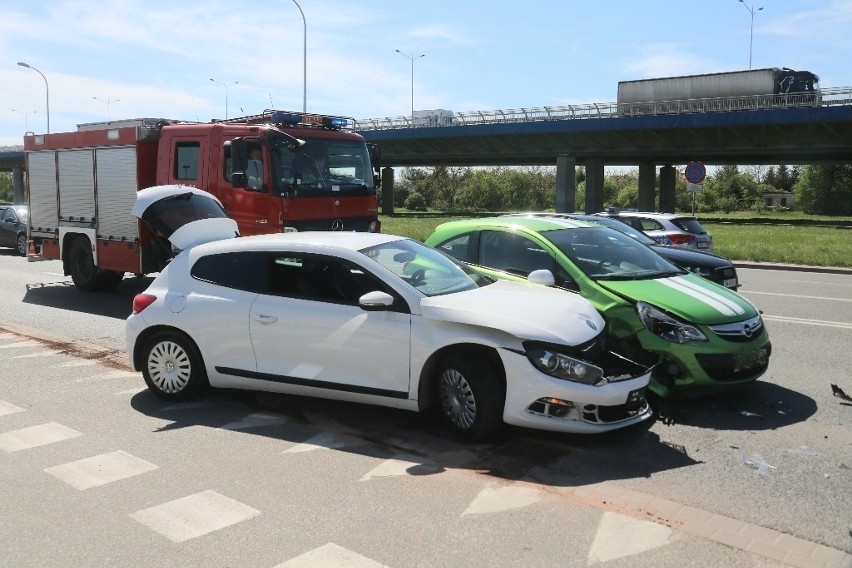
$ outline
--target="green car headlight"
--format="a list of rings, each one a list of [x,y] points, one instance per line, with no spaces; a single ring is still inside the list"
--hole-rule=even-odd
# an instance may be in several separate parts
[[[681,321],[644,302],[638,302],[636,306],[637,313],[644,326],[650,331],[656,335],[666,340],[676,343],[682,344],[691,341],[707,341],[707,338],[699,328],[694,325]]]
[[[546,347],[533,347],[527,350],[526,354],[532,364],[541,372],[557,378],[595,386],[601,386],[607,383],[603,369],[587,362]]]

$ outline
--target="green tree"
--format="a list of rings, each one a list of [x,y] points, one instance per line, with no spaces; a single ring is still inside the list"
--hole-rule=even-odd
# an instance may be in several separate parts
[[[804,166],[798,180],[793,189],[797,205],[805,212],[811,214],[838,215],[852,215],[852,165],[812,165]]]
[[[0,172],[0,202],[5,202],[12,203],[14,200],[14,189],[12,183],[12,177],[11,172]]]

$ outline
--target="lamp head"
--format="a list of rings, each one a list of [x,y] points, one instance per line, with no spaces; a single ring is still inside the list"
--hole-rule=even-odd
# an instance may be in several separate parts
[[[30,65],[24,62],[18,62],[17,65],[28,68],[30,68]]]

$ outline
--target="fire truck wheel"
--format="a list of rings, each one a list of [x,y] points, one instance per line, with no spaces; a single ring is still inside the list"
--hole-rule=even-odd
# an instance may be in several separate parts
[[[87,237],[78,237],[71,242],[68,258],[68,268],[75,286],[84,291],[92,291],[98,288],[99,280],[99,271],[94,262],[90,243]]]
[[[142,354],[142,373],[147,386],[156,396],[168,400],[185,400],[197,395],[209,385],[201,356],[193,341],[183,334],[173,330],[164,330],[156,333],[145,342]]]

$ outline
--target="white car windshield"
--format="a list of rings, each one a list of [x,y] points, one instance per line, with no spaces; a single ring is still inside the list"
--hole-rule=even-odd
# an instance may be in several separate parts
[[[401,279],[425,295],[433,296],[469,290],[490,284],[494,281],[464,264],[436,250],[416,241],[406,239],[394,241],[363,249],[360,252],[397,275]]]

